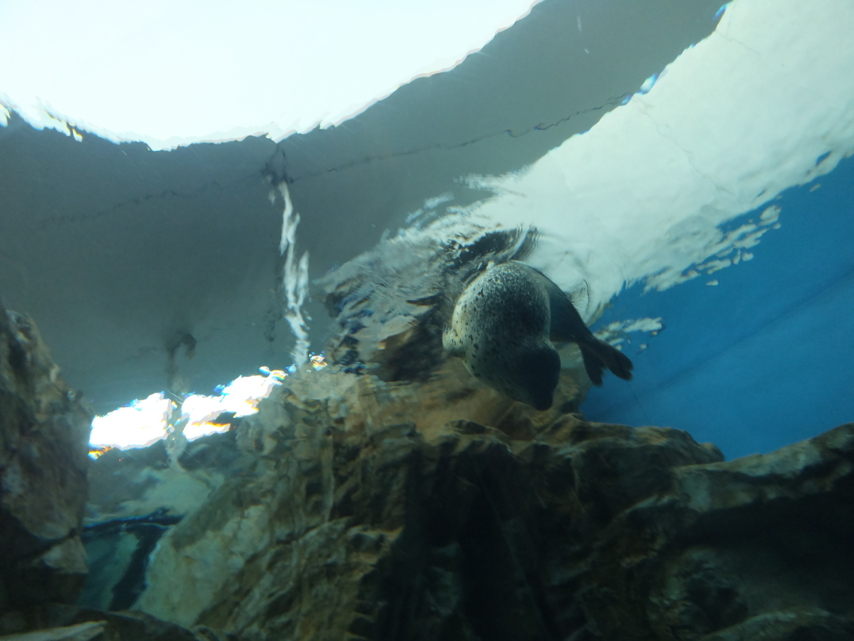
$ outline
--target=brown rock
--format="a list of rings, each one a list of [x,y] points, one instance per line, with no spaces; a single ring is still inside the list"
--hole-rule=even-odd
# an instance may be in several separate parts
[[[88,477],[90,489],[84,520],[84,540],[90,563],[90,574],[78,603],[101,610],[122,610],[132,605],[144,587],[146,559],[162,535],[185,515],[196,510],[205,502],[212,491],[220,486],[227,477],[244,473],[243,466],[255,464],[255,457],[243,455],[235,446],[234,431],[202,437],[188,444],[177,465],[171,464],[164,442],[159,441],[148,447],[109,451],[92,463]]]
[[[0,640],[14,641],[219,641],[213,633],[200,629],[198,634],[140,612],[104,612],[74,606],[87,574],[86,554],[81,539],[84,509],[87,498],[88,443],[92,416],[77,393],[65,386],[33,322],[25,316],[7,311],[0,304]],[[148,497],[128,491],[124,500],[105,490],[99,494],[104,511],[122,512],[122,502],[136,500],[135,509],[143,505]],[[206,461],[212,469],[219,460],[208,444],[197,443],[187,450],[195,459],[186,463],[189,469],[198,461]],[[221,467],[230,470],[234,458],[232,446]],[[187,500],[173,502],[175,510],[187,509]]]
[[[84,550],[79,537],[84,506],[87,497],[88,439],[92,415],[81,403],[78,394],[66,386],[31,320],[22,315],[6,311],[0,306],[0,566],[0,611],[47,601],[71,602],[75,600],[87,572]]]
[[[0,641],[102,641],[106,639],[104,622],[89,622],[75,625],[40,630],[31,632],[0,637]]]
[[[0,637],[1,641],[220,641],[216,636],[201,628],[194,633],[174,624],[161,621],[142,612],[106,612],[70,606],[52,605],[33,609],[30,613],[30,620],[27,625],[28,631]]]
[[[452,370],[441,370],[425,384],[390,383],[329,369],[294,376],[241,427],[237,443],[260,460],[252,473],[229,479],[202,506],[167,533],[151,560],[147,587],[135,607],[188,627],[201,624],[236,639],[448,639],[697,640],[850,638],[854,613],[854,551],[854,424],[770,454],[724,463],[716,447],[697,444],[687,433],[671,429],[592,424],[573,414],[527,412],[484,388],[462,389]]]

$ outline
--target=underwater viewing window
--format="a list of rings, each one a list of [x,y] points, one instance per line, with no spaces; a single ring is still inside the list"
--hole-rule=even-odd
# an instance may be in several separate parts
[[[104,0],[0,0],[0,299],[0,639],[374,640],[597,641],[854,639],[854,105],[854,2],[848,0],[289,0],[117,3]]]

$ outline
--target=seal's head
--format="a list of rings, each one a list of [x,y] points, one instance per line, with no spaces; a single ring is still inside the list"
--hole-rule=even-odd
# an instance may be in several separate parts
[[[512,356],[506,373],[511,373],[493,386],[515,400],[525,403],[541,411],[551,408],[555,389],[558,383],[561,367],[560,358],[555,348],[549,343],[518,349]]]

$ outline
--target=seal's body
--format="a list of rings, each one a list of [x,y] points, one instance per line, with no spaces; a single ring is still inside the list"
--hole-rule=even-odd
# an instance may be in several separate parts
[[[552,342],[576,342],[581,349],[586,371],[594,384],[601,385],[605,366],[622,379],[630,379],[633,366],[629,358],[591,333],[564,292],[539,271],[520,263],[511,261],[494,266],[477,276],[465,289],[455,305],[450,324],[443,336],[444,347],[450,353],[461,357],[469,371],[477,378],[514,399],[544,410],[551,407],[560,372],[560,358]]]

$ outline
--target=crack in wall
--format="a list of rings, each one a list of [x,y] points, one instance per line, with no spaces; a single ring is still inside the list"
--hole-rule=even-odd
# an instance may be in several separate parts
[[[93,212],[69,214],[33,221],[39,224],[51,227],[57,227],[93,221],[118,214],[123,208],[143,205],[153,201],[172,198],[190,200],[210,190],[223,187],[219,180],[206,183],[194,190],[183,193],[179,192],[174,189],[165,189],[158,193],[137,196]],[[238,183],[259,174],[255,172],[238,177]]]
[[[696,174],[711,184],[717,191],[725,193],[731,196],[735,196],[735,194],[719,184],[712,178],[697,167],[690,152],[681,145],[674,136],[665,134],[653,116],[643,109],[641,113],[650,120],[659,136],[671,143],[682,152],[687,162]]]
[[[587,109],[580,110],[551,122],[535,124],[521,130],[508,128],[493,132],[452,144],[438,143],[417,148],[384,154],[369,156],[314,172],[287,178],[287,184],[294,184],[304,180],[328,174],[342,172],[372,163],[399,159],[433,151],[451,151],[461,149],[502,136],[519,139],[536,132],[546,131],[562,125],[578,117],[613,108],[618,106],[634,93],[629,92],[616,96],[610,97],[603,103]],[[190,200],[205,192],[222,186],[219,180],[206,184],[192,191],[180,192],[174,189],[166,189],[158,193],[139,196],[120,202],[94,212],[79,213],[63,215],[35,222],[54,227],[90,222],[115,215],[127,207],[140,206],[156,200],[175,198]],[[278,144],[276,150],[265,162],[265,166],[256,173],[244,174],[238,178],[239,183],[257,175],[267,176],[270,170],[268,166],[282,151]]]
[[[727,36],[722,33],[716,34],[722,39],[727,42],[740,46],[746,50],[754,54],[759,58],[763,57],[761,53],[738,40]]]
[[[294,184],[304,180],[335,172],[342,172],[357,167],[377,162],[402,158],[432,151],[451,151],[463,148],[505,135],[515,139],[521,138],[537,131],[545,131],[564,124],[577,117],[619,106],[623,101],[634,93],[628,92],[618,96],[609,98],[602,104],[586,109],[581,110],[550,123],[540,123],[517,132],[512,129],[504,129],[452,144],[438,143],[414,149],[366,157],[322,170],[290,178],[289,184]]]

